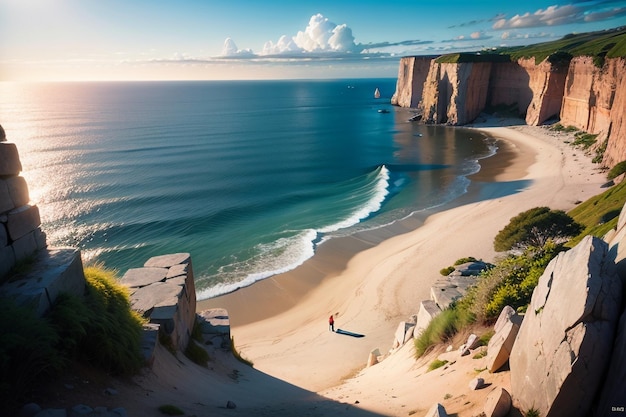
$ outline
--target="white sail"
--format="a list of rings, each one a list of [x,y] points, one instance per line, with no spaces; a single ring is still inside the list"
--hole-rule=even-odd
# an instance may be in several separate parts
[[[376,98],[380,98],[381,94],[380,95],[380,91],[377,87],[375,90],[374,97]]]

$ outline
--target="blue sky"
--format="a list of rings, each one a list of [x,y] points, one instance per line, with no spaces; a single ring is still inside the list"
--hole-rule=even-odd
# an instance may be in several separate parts
[[[358,0],[281,1],[237,0],[219,1],[205,0],[0,0],[0,80],[109,80],[326,78],[396,77],[400,56],[435,54],[541,42],[560,38],[568,33],[594,31],[626,25],[626,0],[585,1],[573,0],[563,2],[530,0],[514,2],[486,1]]]

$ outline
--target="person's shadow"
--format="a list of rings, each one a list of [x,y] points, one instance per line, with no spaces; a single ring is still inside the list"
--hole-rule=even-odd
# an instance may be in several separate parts
[[[341,329],[337,329],[336,332],[338,334],[347,335],[345,336],[350,336],[354,337],[359,338],[365,337],[365,335],[352,332]]]

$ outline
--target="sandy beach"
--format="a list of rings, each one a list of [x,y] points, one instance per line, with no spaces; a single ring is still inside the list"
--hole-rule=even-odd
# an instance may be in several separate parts
[[[221,297],[199,302],[198,310],[221,306],[228,309],[237,346],[244,356],[253,361],[256,369],[309,391],[318,392],[334,387],[355,376],[364,366],[370,351],[378,347],[382,353],[389,351],[398,322],[416,313],[420,301],[429,298],[430,285],[438,278],[438,271],[461,257],[471,256],[492,262],[497,255],[492,246],[494,236],[515,215],[530,208],[544,205],[556,209],[568,210],[581,201],[601,192],[605,177],[583,152],[564,143],[565,137],[551,132],[544,128],[521,125],[493,127],[506,121],[489,120],[489,125],[474,125],[497,139],[500,148],[497,155],[481,161],[482,170],[472,177],[473,183],[465,196],[434,214],[424,213],[385,229],[373,231],[348,238],[336,239],[322,245],[316,255],[299,268]],[[330,314],[335,314],[335,327],[364,335],[359,339],[328,331],[327,319]]]
[[[481,171],[473,176],[468,193],[447,206],[409,218],[388,227],[323,243],[314,257],[295,270],[276,276],[230,294],[197,303],[198,311],[213,307],[227,308],[231,319],[231,333],[241,354],[254,363],[254,368],[243,364],[218,345],[206,345],[212,358],[207,369],[192,363],[181,353],[173,355],[158,345],[153,366],[129,382],[105,378],[87,373],[66,383],[75,387],[69,392],[65,388],[50,405],[56,407],[82,403],[125,408],[128,415],[159,416],[158,406],[174,404],[189,416],[338,416],[359,417],[423,415],[437,402],[442,403],[448,412],[460,416],[473,416],[481,413],[485,397],[496,387],[509,388],[508,372],[487,373],[483,359],[436,351],[416,361],[412,342],[406,344],[374,367],[364,368],[371,350],[378,348],[383,355],[390,351],[398,323],[416,313],[420,301],[429,298],[430,287],[439,275],[438,271],[461,257],[470,256],[492,261],[499,255],[492,248],[493,237],[515,214],[542,205],[565,210],[603,191],[604,176],[586,155],[563,142],[569,138],[540,127],[530,127],[505,120],[490,119],[489,124],[473,126],[496,138],[499,150],[495,156],[481,160]],[[335,314],[335,327],[363,335],[358,338],[329,331],[327,320],[330,314]],[[448,366],[428,373],[426,367],[436,356],[449,360]],[[478,376],[483,377],[488,385],[486,389],[471,392],[467,382]],[[112,385],[120,393],[115,396],[101,394]],[[456,350],[468,334],[461,334],[452,343]],[[226,407],[228,400],[237,405],[233,410]]]

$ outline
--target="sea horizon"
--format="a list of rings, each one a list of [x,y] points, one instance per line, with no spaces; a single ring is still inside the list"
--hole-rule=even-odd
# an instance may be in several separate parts
[[[198,299],[224,294],[301,265],[327,240],[391,224],[414,213],[445,204],[466,193],[470,181],[467,177],[479,170],[478,160],[496,152],[494,142],[477,131],[409,122],[413,110],[391,106],[390,99],[395,90],[395,79],[112,82],[52,83],[4,86],[0,108],[8,140],[17,143],[34,204],[38,204],[49,245],[79,247],[86,262],[98,262],[123,274],[128,268],[141,267],[150,256],[186,251],[193,255]],[[381,91],[381,99],[373,97],[376,87]]]

